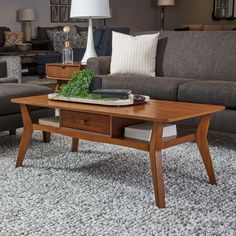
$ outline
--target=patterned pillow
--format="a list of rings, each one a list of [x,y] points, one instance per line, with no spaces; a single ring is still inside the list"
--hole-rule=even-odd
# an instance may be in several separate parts
[[[5,35],[5,46],[4,44],[5,48],[7,46],[12,46],[18,44],[23,43],[23,33],[21,32],[7,32],[6,30]]]
[[[81,36],[77,33],[73,32],[69,32],[68,35],[68,39],[71,48],[83,48],[87,45],[85,43],[84,45],[85,38]],[[64,48],[64,43],[66,40],[66,34],[62,31],[58,31],[53,33],[53,46],[55,51],[62,52],[63,46]]]
[[[58,31],[62,32],[64,32],[55,28],[52,29],[47,29],[46,32],[48,37],[50,41],[53,41],[53,36],[55,32],[60,32]]]

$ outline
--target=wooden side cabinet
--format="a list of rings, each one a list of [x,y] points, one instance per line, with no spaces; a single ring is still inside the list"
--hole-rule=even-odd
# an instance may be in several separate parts
[[[69,64],[55,63],[48,63],[50,64],[46,64],[46,78],[51,79],[57,80],[57,83],[56,90],[59,90],[61,84],[66,82],[69,80],[70,80],[71,75],[76,71],[78,71],[84,68],[80,63]]]

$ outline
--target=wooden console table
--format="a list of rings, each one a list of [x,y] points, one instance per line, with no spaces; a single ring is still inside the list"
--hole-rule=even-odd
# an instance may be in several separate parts
[[[211,160],[207,139],[208,130],[211,114],[218,111],[224,110],[223,106],[208,105],[168,101],[152,100],[149,103],[132,106],[120,107],[113,107],[56,101],[48,99],[47,94],[38,96],[12,99],[12,102],[20,104],[24,126],[24,128],[20,144],[19,151],[16,163],[16,167],[21,166],[25,157],[27,148],[34,130],[40,130],[44,132],[44,142],[50,142],[50,133],[56,133],[72,137],[72,151],[77,151],[79,138],[86,140],[114,144],[138,149],[149,152],[156,205],[161,208],[165,208],[165,196],[163,176],[162,155],[161,150],[169,147],[191,141],[195,141],[198,146],[211,184],[216,184],[216,180]],[[200,117],[201,119],[196,132],[188,135],[178,135],[173,138],[162,139],[163,127],[166,123],[171,123],[195,117]],[[60,112],[59,128],[33,123],[29,114],[28,105],[52,108],[57,108]],[[124,127],[133,124],[142,122],[145,121],[153,121],[152,133],[150,142],[127,138],[123,137],[124,131]]]
[[[46,78],[51,79],[57,80],[56,91],[59,90],[60,87],[62,83],[68,82],[68,81],[73,73],[73,72],[81,70],[81,69],[85,67],[79,63],[70,64],[54,63],[49,63],[47,64],[46,65]]]
[[[37,74],[37,56],[46,55],[58,55],[59,53],[55,51],[45,50],[29,50],[31,51],[20,52],[22,51],[6,52],[2,52],[1,51],[0,56],[20,56],[21,58],[22,69],[28,69],[28,73],[25,74],[31,74],[31,72]]]

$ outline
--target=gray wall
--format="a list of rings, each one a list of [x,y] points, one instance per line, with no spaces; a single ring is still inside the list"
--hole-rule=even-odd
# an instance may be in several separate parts
[[[16,10],[23,8],[29,8],[34,7],[34,4],[35,0],[1,0],[0,17],[0,26],[6,26],[10,27],[12,31],[17,31],[21,30],[21,25],[20,23],[16,21]]]
[[[158,23],[158,9],[156,4],[156,0],[110,0],[110,6],[112,10],[112,18],[107,20],[107,25],[118,26],[129,26],[130,28],[143,30],[150,30],[157,29]]]
[[[110,0],[110,3],[112,11],[112,18],[106,21],[108,26],[129,26],[133,31],[138,30],[155,30],[159,29],[160,23],[160,8],[156,6],[157,0]],[[166,7],[166,18],[165,24],[167,29],[171,30],[183,24],[203,23],[204,24],[225,24],[236,23],[236,20],[232,21],[213,21],[211,17],[213,6],[213,0],[176,0],[176,6]],[[16,31],[21,29],[21,24],[16,21],[16,10],[23,8],[36,8],[37,16],[37,21],[33,22],[34,29],[38,25],[42,26],[57,25],[60,23],[50,23],[50,13],[49,4],[50,0],[1,0],[2,6],[0,9],[0,26],[7,26]],[[95,25],[98,25],[96,21]],[[102,25],[102,21],[99,24]]]

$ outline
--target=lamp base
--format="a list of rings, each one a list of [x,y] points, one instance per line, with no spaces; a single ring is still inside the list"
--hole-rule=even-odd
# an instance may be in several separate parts
[[[32,38],[32,32],[31,21],[25,21],[23,22],[22,23],[22,29],[24,37],[24,41],[30,41]]]
[[[89,21],[88,32],[87,43],[86,50],[81,62],[82,65],[86,65],[87,64],[87,60],[92,57],[97,57],[97,56],[94,46],[93,29],[92,23],[92,19],[90,16]]]
[[[164,6],[161,7],[161,11],[160,15],[161,21],[160,30],[163,31],[164,31],[164,27],[165,13]]]

